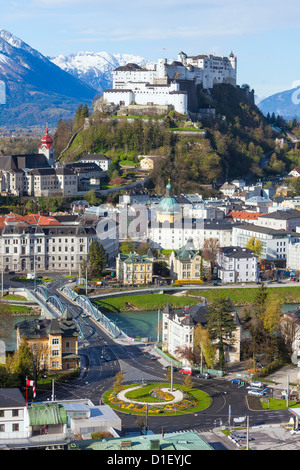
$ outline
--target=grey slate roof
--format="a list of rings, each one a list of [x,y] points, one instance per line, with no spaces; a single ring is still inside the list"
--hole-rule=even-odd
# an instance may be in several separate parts
[[[18,155],[0,156],[0,170],[18,170],[28,168],[32,169],[41,168],[49,168],[49,164],[47,159],[45,155],[41,154],[27,154],[23,155]]]
[[[26,405],[26,401],[22,394],[18,388],[1,388],[0,391],[0,408],[5,408],[22,407]]]

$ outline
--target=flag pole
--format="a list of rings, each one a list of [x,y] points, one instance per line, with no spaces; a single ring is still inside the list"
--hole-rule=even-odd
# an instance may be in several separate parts
[[[26,409],[28,406],[28,399],[27,384],[27,376],[25,380],[26,380]]]

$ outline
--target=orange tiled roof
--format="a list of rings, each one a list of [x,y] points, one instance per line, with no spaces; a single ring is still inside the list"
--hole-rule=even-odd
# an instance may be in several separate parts
[[[37,225],[46,226],[53,225],[57,226],[62,224],[52,216],[48,215],[34,214],[30,214],[26,216],[22,216],[17,214],[8,214],[8,215],[0,217],[0,227],[4,227],[10,223],[24,223],[30,225]]]
[[[242,211],[231,211],[231,212],[227,214],[227,217],[238,219],[251,220],[256,220],[263,215],[267,215],[266,214],[260,213],[254,213]]]

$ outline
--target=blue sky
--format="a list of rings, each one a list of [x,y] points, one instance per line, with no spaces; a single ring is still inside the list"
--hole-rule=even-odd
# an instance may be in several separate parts
[[[300,78],[300,62],[298,54],[298,45],[300,41],[300,2],[296,0],[206,0],[106,0],[10,0],[0,0],[0,28],[7,30],[46,56],[65,55],[81,51],[120,53],[133,53],[154,61],[163,56],[175,60],[178,53],[182,50],[189,55],[205,53],[228,56],[231,51],[238,57],[238,84],[249,83],[259,97],[265,97],[277,92],[292,88]]]

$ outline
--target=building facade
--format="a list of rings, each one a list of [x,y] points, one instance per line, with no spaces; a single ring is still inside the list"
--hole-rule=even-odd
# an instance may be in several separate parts
[[[168,262],[170,269],[170,276],[172,276],[174,280],[189,281],[198,281],[202,280],[204,275],[204,271],[209,267],[209,263],[206,262],[196,250],[190,249],[187,245],[177,250],[173,250],[169,258]]]
[[[131,253],[127,255],[122,255],[120,252],[116,260],[116,276],[118,281],[125,285],[145,285],[152,282],[153,270],[153,264],[154,260],[151,254],[150,255],[151,257],[143,255],[139,255],[136,253]]]
[[[205,300],[191,307],[185,307],[179,311],[175,312],[168,304],[162,312],[162,348],[177,360],[182,362],[183,365],[190,366],[188,359],[181,359],[179,350],[186,348],[194,350],[195,328],[199,323],[203,328],[207,325],[209,313],[209,305]],[[226,362],[236,362],[240,361],[241,325],[236,312],[229,299],[228,302],[231,307],[235,322],[236,328],[233,334],[233,340],[231,345],[225,348],[225,358]]]
[[[58,319],[49,320],[42,318],[30,321],[26,320],[16,324],[17,338],[17,351],[23,337],[25,337],[35,357],[40,369],[51,370],[62,370],[75,369],[80,366],[80,357],[78,353],[78,347],[79,329],[71,314],[67,311]]]
[[[267,260],[286,260],[287,254],[287,245],[288,247],[290,233],[283,230],[276,230],[269,228],[256,226],[251,224],[241,224],[243,225],[233,227],[232,236],[232,245],[235,246],[245,247],[251,238],[261,241],[261,252],[260,257]]]
[[[0,388],[0,441],[5,438],[5,440],[26,438],[28,434],[28,429],[25,422],[28,422],[26,406],[26,402],[20,390],[16,388]]]
[[[105,100],[116,105],[127,106],[133,103],[138,105],[172,106],[178,113],[187,114],[191,106],[189,102],[189,91],[192,86],[202,85],[204,89],[211,89],[215,84],[228,83],[236,87],[236,81],[237,59],[232,53],[227,57],[220,57],[209,55],[187,56],[184,52],[180,52],[178,56],[178,60],[171,63],[166,59],[159,59],[152,69],[147,69],[131,63],[125,65],[117,68],[113,73],[113,88],[104,91],[103,96]]]
[[[222,283],[249,282],[257,282],[259,277],[258,255],[257,257],[252,250],[246,248],[242,248],[238,246],[233,246],[227,247],[220,248],[218,255],[218,260],[217,269],[218,277]]]

